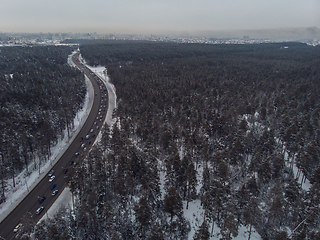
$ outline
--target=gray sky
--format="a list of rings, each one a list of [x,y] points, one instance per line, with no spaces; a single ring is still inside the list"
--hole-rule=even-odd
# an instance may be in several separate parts
[[[320,27],[320,0],[194,0],[101,0],[0,0],[0,31],[5,32],[80,32],[117,33],[152,33],[174,31],[186,32],[197,30],[233,30],[264,29],[290,27]]]

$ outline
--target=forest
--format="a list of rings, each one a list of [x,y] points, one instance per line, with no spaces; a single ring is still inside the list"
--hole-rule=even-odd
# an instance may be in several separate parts
[[[320,111],[320,46],[313,47],[300,43],[282,43],[235,45],[182,44],[149,42],[92,42],[80,45],[81,54],[88,64],[106,66],[110,80],[115,85],[117,97],[116,124],[103,127],[101,140],[91,149],[90,154],[75,167],[69,185],[73,195],[74,209],[62,208],[52,220],[47,219],[36,225],[26,216],[24,220],[24,239],[186,239],[232,239],[238,235],[240,227],[245,226],[250,234],[254,228],[264,240],[307,239],[320,239],[320,220],[319,216],[320,198]],[[199,217],[199,228],[190,236],[191,226],[184,213],[191,205],[198,202],[204,213]]]
[[[40,168],[49,158],[51,154],[51,147],[62,137],[64,128],[71,129],[75,115],[82,107],[86,92],[84,77],[81,72],[70,67],[66,62],[73,49],[68,46],[31,46],[27,47],[13,46],[13,47],[0,47],[0,140],[1,144],[0,149],[0,203],[6,200],[7,180],[12,179],[12,186],[15,187],[15,176],[25,169],[28,175],[30,165],[35,169]]]

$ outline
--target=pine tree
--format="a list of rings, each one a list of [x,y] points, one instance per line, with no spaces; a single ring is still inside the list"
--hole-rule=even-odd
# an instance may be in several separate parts
[[[161,226],[157,221],[155,225],[154,224],[151,230],[150,236],[149,236],[148,240],[165,240],[165,236],[163,230],[163,228]]]
[[[191,162],[188,167],[186,172],[187,190],[187,204],[186,208],[188,209],[189,200],[195,197],[196,193],[197,179],[196,175],[197,173],[194,167],[194,166],[193,162]]]
[[[164,197],[164,211],[170,214],[171,218],[170,223],[170,232],[172,229],[172,222],[173,218],[175,215],[179,215],[181,214],[182,206],[182,201],[175,187],[169,187],[167,192],[165,196]]]
[[[206,221],[203,221],[203,222],[198,230],[195,234],[193,238],[195,240],[208,240],[210,239],[210,235]]]
[[[136,204],[134,208],[136,220],[140,223],[140,231],[142,232],[142,236],[145,236],[144,231],[145,231],[144,228],[148,226],[150,224],[151,214],[151,210],[147,200],[145,196],[141,197],[138,204]]]
[[[221,233],[223,237],[220,239],[225,240],[231,240],[233,235],[233,237],[237,237],[238,233],[238,222],[237,222],[233,213],[229,213],[223,220],[223,223],[221,229]]]

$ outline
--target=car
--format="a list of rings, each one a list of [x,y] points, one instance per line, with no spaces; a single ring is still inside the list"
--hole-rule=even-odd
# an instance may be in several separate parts
[[[44,196],[40,198],[39,201],[40,204],[44,202],[46,199],[46,197]]]
[[[76,158],[79,154],[79,152],[76,152],[75,155]]]
[[[52,196],[55,196],[58,192],[58,190],[54,190],[52,193]]]
[[[58,184],[55,184],[51,185],[50,189],[53,190],[57,185]]]
[[[20,223],[14,228],[13,232],[15,232],[15,233],[19,231],[21,229],[22,225],[22,223]]]
[[[70,164],[70,166],[74,164],[74,161],[70,161],[69,166]]]
[[[95,129],[91,129],[90,132],[92,133],[94,130]]]
[[[81,147],[84,148],[85,147],[85,143],[81,144]]]
[[[68,171],[68,169],[65,169],[64,172],[65,175]]]
[[[55,173],[54,170],[51,170],[48,175],[48,177],[52,177],[54,174]]]
[[[86,139],[89,139],[90,135],[86,135]]]
[[[54,174],[53,176],[50,177],[49,182],[52,182],[55,178]]]
[[[43,206],[39,207],[36,211],[37,216],[38,215],[43,211],[44,207],[45,206]]]
[[[78,141],[82,142],[83,141],[83,137],[80,137],[80,140]]]

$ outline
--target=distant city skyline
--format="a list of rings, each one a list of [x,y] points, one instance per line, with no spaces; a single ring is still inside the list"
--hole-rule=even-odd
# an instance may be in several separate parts
[[[48,1],[32,0],[16,0],[10,1],[0,0],[0,32],[84,32],[137,34],[142,33],[148,34],[205,31],[273,29],[288,28],[320,27],[320,0],[245,0],[241,1],[235,0],[200,0],[196,1],[186,0],[140,0],[132,1],[126,0],[112,1],[93,0],[89,1],[63,0]]]

